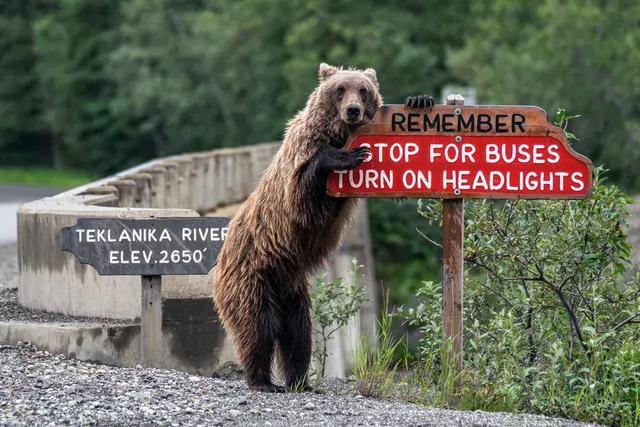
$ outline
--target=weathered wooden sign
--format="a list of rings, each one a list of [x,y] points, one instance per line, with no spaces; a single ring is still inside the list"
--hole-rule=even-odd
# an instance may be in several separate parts
[[[592,190],[592,165],[590,160],[572,150],[562,129],[550,123],[543,109],[532,106],[484,106],[438,105],[430,109],[408,109],[400,105],[386,105],[379,110],[371,123],[360,128],[348,142],[349,147],[369,146],[373,154],[359,167],[350,171],[333,171],[328,180],[328,194],[337,197],[412,197],[447,199],[452,198],[482,198],[577,199],[587,197]]]
[[[163,367],[162,296],[162,275],[203,275],[208,273],[214,266],[227,234],[229,218],[219,217],[189,217],[184,218],[132,219],[106,218],[79,218],[75,226],[63,228],[60,235],[61,249],[73,253],[81,263],[93,266],[100,275],[141,275],[140,350],[140,362],[146,366]]]
[[[414,197],[443,199],[442,277],[443,307],[443,335],[447,343],[445,356],[455,362],[458,372],[462,370],[463,356],[464,198],[479,198],[578,199],[591,195],[593,169],[591,161],[572,150],[562,129],[550,123],[544,110],[531,106],[465,106],[461,95],[449,95],[446,104],[427,109],[407,108],[400,105],[387,105],[378,110],[372,122],[358,129],[346,143],[349,149],[368,145],[372,154],[357,169],[332,172],[328,179],[327,194],[337,197]]]
[[[63,228],[61,235],[61,248],[74,254],[81,263],[92,265],[100,275],[199,275],[206,274],[213,268],[227,233],[229,219],[217,217],[199,218],[133,219],[103,218],[80,218],[75,226]]]

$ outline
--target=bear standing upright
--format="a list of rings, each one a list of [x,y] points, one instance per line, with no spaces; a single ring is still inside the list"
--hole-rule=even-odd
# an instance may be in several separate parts
[[[230,223],[228,235],[217,262],[214,294],[216,307],[225,328],[232,336],[240,362],[244,366],[249,387],[254,390],[281,392],[285,389],[272,383],[271,365],[275,354],[288,387],[306,386],[306,376],[311,356],[312,336],[308,275],[320,266],[330,252],[336,248],[356,204],[356,199],[333,198],[326,195],[326,182],[330,171],[354,169],[371,153],[365,146],[348,152],[343,149],[351,132],[371,120],[382,102],[375,71],[338,68],[321,63],[319,70],[319,85],[311,94],[304,108],[289,122],[282,145],[252,194],[248,197]]]

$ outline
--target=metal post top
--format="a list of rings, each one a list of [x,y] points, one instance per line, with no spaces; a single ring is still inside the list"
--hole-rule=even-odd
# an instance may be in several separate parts
[[[464,97],[460,94],[450,94],[449,96],[448,94],[446,101],[447,105],[464,105]]]

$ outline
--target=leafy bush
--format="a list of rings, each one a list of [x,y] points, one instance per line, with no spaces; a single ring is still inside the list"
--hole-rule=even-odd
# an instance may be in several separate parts
[[[318,368],[315,379],[319,382],[324,378],[327,358],[329,354],[328,349],[328,342],[339,329],[344,326],[355,316],[366,299],[363,287],[360,283],[363,276],[360,272],[362,267],[354,257],[352,261],[352,279],[350,283],[346,283],[341,276],[334,281],[326,281],[326,274],[317,277],[311,294],[312,304],[312,316],[315,334],[319,337],[313,349],[313,356],[316,360]]]
[[[440,322],[441,286],[426,281],[418,294],[419,306],[400,310],[401,317],[422,331],[418,360],[432,370],[419,378],[431,402],[449,404],[468,409],[530,411],[613,424],[636,425],[640,422],[640,311],[640,278],[630,262],[630,247],[623,232],[629,199],[615,187],[603,184],[603,170],[598,168],[594,181],[594,192],[590,198],[576,201],[471,201],[466,203],[465,256],[467,265],[465,288],[464,370],[459,379],[462,386],[452,399],[444,394],[451,379],[440,355],[442,343]],[[422,203],[419,211],[431,221],[440,221],[441,203]]]

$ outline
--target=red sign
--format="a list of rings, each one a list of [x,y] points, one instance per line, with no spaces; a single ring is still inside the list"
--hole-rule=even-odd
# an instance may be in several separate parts
[[[545,112],[538,107],[524,106],[469,106],[441,105],[428,109],[408,109],[398,105],[386,105],[379,110],[372,122],[360,128],[347,143],[350,149],[365,145],[371,148],[372,154],[362,165],[351,171],[333,171],[328,180],[328,194],[338,197],[411,197],[434,198],[482,198],[577,199],[587,197],[592,190],[592,165],[590,160],[572,150],[562,129],[549,123]]]

